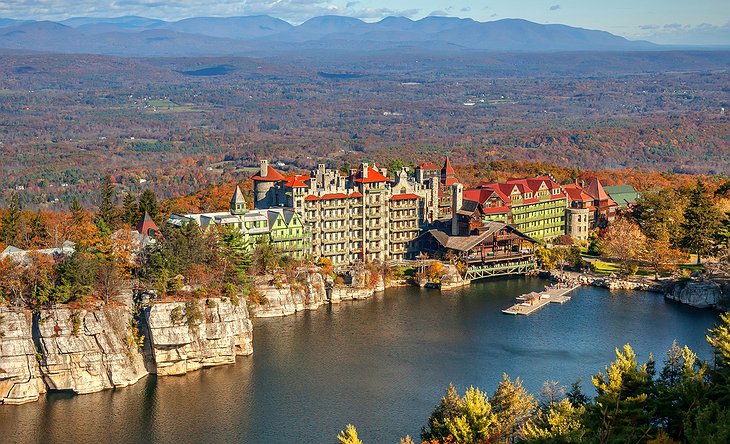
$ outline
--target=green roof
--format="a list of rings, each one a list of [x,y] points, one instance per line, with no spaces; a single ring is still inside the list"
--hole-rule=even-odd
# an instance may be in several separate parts
[[[620,186],[605,186],[604,189],[614,201],[618,204],[621,209],[624,209],[628,207],[628,205],[635,203],[639,197],[639,193],[630,185],[622,185]]]

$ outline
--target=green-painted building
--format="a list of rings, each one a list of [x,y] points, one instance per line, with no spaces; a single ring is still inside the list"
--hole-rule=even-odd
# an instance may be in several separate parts
[[[171,225],[180,226],[185,223],[197,223],[204,231],[215,225],[233,227],[239,230],[243,236],[243,247],[245,251],[252,251],[258,243],[269,242],[280,251],[297,259],[303,259],[311,256],[311,233],[303,223],[299,215],[291,209],[285,208],[260,209],[252,210],[247,209],[243,195],[238,187],[232,199],[229,211],[225,212],[201,213],[193,213],[182,215],[171,215],[168,221]]]
[[[485,223],[492,221],[507,223],[514,225],[519,231],[534,239],[550,239],[565,234],[565,218],[567,199],[559,184],[549,176],[540,176],[529,179],[512,179],[502,183],[481,183],[477,188],[464,191],[464,199],[479,202]]]

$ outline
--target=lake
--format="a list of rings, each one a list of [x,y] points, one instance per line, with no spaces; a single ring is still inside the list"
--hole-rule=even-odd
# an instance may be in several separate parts
[[[666,351],[674,339],[689,346],[703,358],[710,358],[712,352],[703,335],[719,318],[716,311],[697,309],[666,300],[658,294],[582,287],[571,293],[573,299],[563,305],[551,304],[529,317],[502,315],[517,295],[542,288],[546,282],[536,278],[509,278],[484,281],[449,293],[415,288],[395,288],[366,301],[348,302],[282,318],[254,320],[254,355],[239,358],[236,365],[209,369],[177,377],[148,377],[132,387],[80,396],[57,393],[42,397],[39,402],[18,406],[0,406],[0,430],[3,443],[257,443],[332,443],[345,424],[354,423],[365,444],[395,443],[408,433],[415,438],[450,381],[461,391],[473,384],[492,394],[503,373],[522,378],[527,388],[536,395],[544,380],[556,380],[567,386],[580,377],[586,392],[593,393],[590,378],[614,359],[614,348],[630,342],[642,362],[653,352],[660,371]]]

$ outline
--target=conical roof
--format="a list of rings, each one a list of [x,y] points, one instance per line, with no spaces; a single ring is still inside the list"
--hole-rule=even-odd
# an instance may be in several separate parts
[[[594,177],[585,188],[585,192],[595,199],[601,201],[611,199],[608,195],[597,177]]]
[[[141,220],[137,223],[136,230],[141,234],[146,235],[150,235],[150,233],[155,233],[159,232],[159,228],[146,210],[145,213]]]
[[[442,173],[448,176],[449,175],[455,175],[455,171],[452,166],[449,157],[447,156],[443,167],[442,169]]]
[[[236,190],[231,200],[231,204],[234,205],[237,203],[245,204],[245,198],[240,188],[237,184],[236,189]]]

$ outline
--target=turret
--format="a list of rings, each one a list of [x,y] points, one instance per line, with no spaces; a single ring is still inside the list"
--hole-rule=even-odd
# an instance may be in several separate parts
[[[246,211],[246,205],[245,198],[239,186],[236,186],[236,189],[232,198],[230,202],[230,210],[231,214],[236,215],[243,215]]]
[[[460,235],[459,231],[459,227],[458,212],[461,208],[463,204],[463,185],[459,183],[452,184],[452,225],[451,232],[452,236]]]

